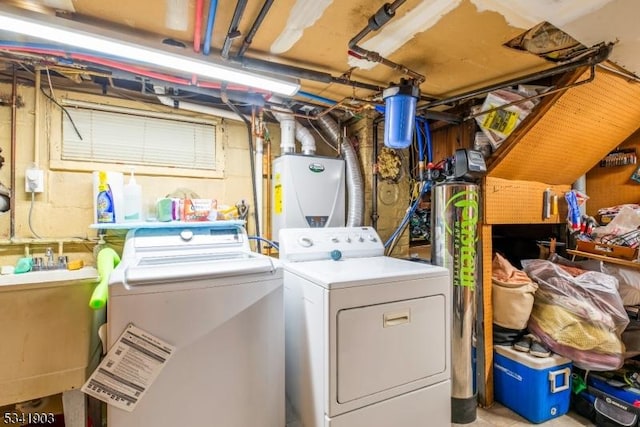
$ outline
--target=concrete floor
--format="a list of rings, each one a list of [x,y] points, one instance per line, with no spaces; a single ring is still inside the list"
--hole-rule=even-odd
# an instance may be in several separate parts
[[[533,424],[507,408],[497,403],[490,408],[486,409],[479,408],[476,421],[472,423],[463,425],[457,424],[452,424],[452,426],[484,427],[495,426],[501,427],[520,426],[529,426]],[[568,414],[537,425],[548,427],[561,427],[596,426],[591,421],[574,413],[570,412]]]

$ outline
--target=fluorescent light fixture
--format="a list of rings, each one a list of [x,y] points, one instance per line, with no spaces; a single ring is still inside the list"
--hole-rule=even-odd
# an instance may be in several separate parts
[[[195,57],[167,52],[145,45],[146,43],[134,43],[117,39],[117,33],[112,33],[102,30],[98,33],[95,27],[54,17],[30,12],[0,4],[0,30],[8,31],[100,53],[140,63],[144,63],[177,71],[183,74],[188,73],[216,80],[224,81],[261,89],[291,97],[300,89],[299,81],[282,79],[250,73],[240,69],[210,61],[204,61]],[[127,38],[138,41],[136,37]]]

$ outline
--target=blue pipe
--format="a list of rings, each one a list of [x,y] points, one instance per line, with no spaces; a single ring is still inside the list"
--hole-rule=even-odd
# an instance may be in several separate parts
[[[415,121],[415,131],[417,135],[418,151],[419,161],[424,161],[424,137],[421,131],[420,126],[420,122],[417,118]]]
[[[215,18],[217,6],[217,0],[211,0],[210,5],[205,36],[204,44],[203,48],[203,52],[206,56],[210,54],[212,36]]]
[[[428,120],[422,117],[416,117],[416,120],[420,121],[423,125],[424,135],[425,133],[426,138],[427,160],[427,162],[432,162],[433,160],[432,145],[432,141],[430,129],[429,125]]]
[[[424,129],[426,137],[427,149],[427,161],[432,163],[433,159],[432,144],[432,139],[429,125],[428,120],[425,119],[423,122]]]
[[[337,102],[328,98],[323,97],[312,93],[302,91],[298,91],[296,95],[298,95],[310,99],[322,102],[330,105],[334,105],[338,103]]]

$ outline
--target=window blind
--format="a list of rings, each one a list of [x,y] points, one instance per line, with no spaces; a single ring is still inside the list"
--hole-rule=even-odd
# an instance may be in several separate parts
[[[62,160],[89,161],[108,163],[122,163],[206,170],[216,170],[216,131],[215,124],[190,121],[185,117],[176,116],[176,120],[166,117],[145,116],[140,110],[135,110],[118,112],[84,108],[66,108],[75,124],[82,139],[77,134],[67,116],[63,114],[63,127]]]

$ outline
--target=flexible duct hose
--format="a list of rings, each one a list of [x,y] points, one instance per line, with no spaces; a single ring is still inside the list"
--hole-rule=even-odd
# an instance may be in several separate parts
[[[356,152],[349,140],[345,139],[341,146],[341,151],[346,164],[346,180],[348,203],[348,209],[346,227],[355,227],[363,225],[364,197],[363,180]],[[322,115],[318,120],[320,127],[330,138],[337,148],[340,135],[340,129],[337,122],[327,115]]]

